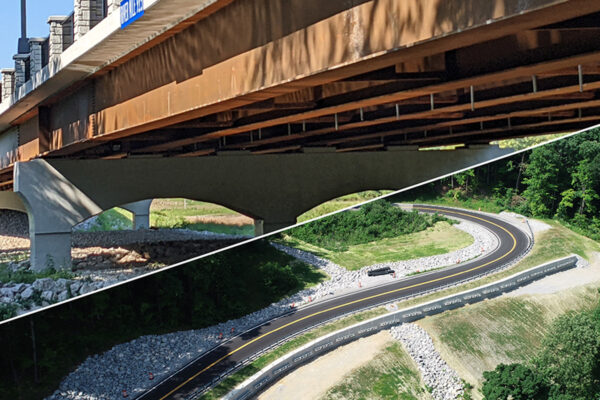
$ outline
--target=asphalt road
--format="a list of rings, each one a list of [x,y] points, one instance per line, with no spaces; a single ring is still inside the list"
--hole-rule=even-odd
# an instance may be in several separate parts
[[[466,210],[459,210],[437,206],[415,206],[419,211],[432,212],[461,218],[481,225],[491,230],[498,236],[500,244],[496,250],[484,257],[449,268],[422,275],[418,275],[382,286],[372,288],[317,303],[309,307],[298,309],[228,341],[198,359],[171,377],[162,382],[138,398],[146,400],[183,399],[199,388],[203,387],[228,370],[269,346],[310,327],[335,318],[339,315],[415,295],[442,286],[484,274],[488,271],[498,268],[522,255],[528,247],[529,239],[522,231],[512,225],[497,218]]]

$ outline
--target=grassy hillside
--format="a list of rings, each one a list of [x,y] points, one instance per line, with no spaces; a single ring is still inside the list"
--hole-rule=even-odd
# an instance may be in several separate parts
[[[473,243],[473,237],[443,221],[423,231],[391,238],[386,238],[367,243],[348,246],[346,250],[340,251],[327,249],[311,244],[290,236],[284,236],[284,244],[307,251],[331,261],[350,270],[354,270],[377,263],[400,261],[435,255],[443,254],[469,246]]]
[[[372,190],[347,195],[328,201],[306,212],[298,217],[298,222],[302,222],[314,218],[348,207],[355,205],[367,200],[372,199],[391,192],[392,191],[386,190],[378,191]]]
[[[340,382],[329,389],[322,400],[346,400],[373,399],[428,400],[432,398],[421,378],[417,365],[406,352],[401,343],[391,340],[385,349],[377,354],[372,361],[347,375]]]
[[[482,373],[487,370],[493,370],[498,363],[528,362],[534,357],[541,347],[541,341],[553,320],[557,317],[571,310],[590,309],[598,303],[599,282],[550,294],[538,295],[527,295],[515,297],[504,297],[476,304],[424,319],[418,322],[431,335],[437,349],[449,365],[456,370],[461,377],[474,386],[473,398],[482,398],[478,391],[482,383]]]

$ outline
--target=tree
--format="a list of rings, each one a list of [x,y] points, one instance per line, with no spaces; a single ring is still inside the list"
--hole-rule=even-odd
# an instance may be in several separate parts
[[[499,364],[494,371],[487,371],[482,374],[485,379],[482,389],[485,400],[505,400],[509,399],[518,400],[541,400],[547,398],[548,389],[542,376],[534,370],[524,365],[523,364]]]
[[[524,173],[525,177],[524,182],[528,188],[523,192],[523,196],[528,199],[528,207],[533,216],[544,217],[554,216],[556,199],[559,192],[559,173],[562,164],[560,154],[551,146],[544,146],[534,149],[530,157],[529,164]]]
[[[550,386],[550,394],[549,399],[582,400],[597,399],[600,394],[600,333],[593,312],[570,312],[561,316],[554,322],[544,340],[541,354],[535,359],[535,364],[542,375],[547,379]]]

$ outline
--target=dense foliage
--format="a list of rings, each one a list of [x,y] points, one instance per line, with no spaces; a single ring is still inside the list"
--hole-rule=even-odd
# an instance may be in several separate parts
[[[343,212],[295,228],[289,232],[293,237],[329,250],[344,251],[350,245],[366,243],[376,240],[422,231],[432,226],[439,221],[447,221],[447,219],[437,214],[433,215],[421,214],[415,211],[407,212],[387,201],[382,200],[369,203],[356,210],[351,210]]]
[[[505,400],[511,398],[514,400],[546,400],[548,390],[543,378],[538,372],[527,366],[519,364],[499,364],[494,371],[487,371],[482,374],[486,380],[482,388],[482,392],[487,400]]]
[[[504,209],[539,218],[554,218],[562,221],[572,229],[593,239],[600,241],[600,129],[596,129],[553,142],[491,164],[464,172],[398,196],[399,199],[413,201],[417,199],[454,201],[485,208],[491,211],[500,211]]]
[[[529,366],[521,364],[498,365],[494,371],[484,372],[485,381],[482,388],[485,400],[530,399],[571,400],[593,400],[600,399],[600,302],[593,311],[570,312],[556,319],[544,339],[542,349]]]
[[[263,242],[258,242],[224,252],[75,301],[64,304],[35,315],[0,326],[0,345],[2,349],[0,360],[0,399],[39,399],[56,389],[62,377],[91,354],[100,353],[119,343],[123,343],[145,334],[156,334],[204,327],[248,314],[303,288],[307,284],[318,282],[323,276],[311,267],[294,259]]]

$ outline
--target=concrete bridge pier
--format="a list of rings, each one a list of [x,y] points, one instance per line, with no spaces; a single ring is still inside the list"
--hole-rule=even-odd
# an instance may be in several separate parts
[[[303,153],[256,155],[247,152],[225,153],[209,157],[131,158],[110,160],[96,159],[85,160],[39,159],[16,163],[14,171],[14,191],[21,199],[29,216],[30,233],[32,252],[32,269],[41,270],[47,267],[70,267],[70,234],[73,226],[89,217],[116,206],[124,206],[136,214],[136,228],[147,227],[150,201],[144,199],[180,197],[220,204],[256,220],[256,234],[266,233],[294,224],[298,216],[324,202],[343,195],[369,190],[400,189],[511,153],[511,149],[501,149],[491,146],[475,146],[451,151],[421,151],[412,147],[389,147],[384,151],[374,151],[339,153],[326,149],[308,149]]]
[[[136,202],[126,204],[121,206],[121,207],[133,213],[133,230],[150,229],[150,208],[152,201],[151,199],[149,200],[143,200]]]
[[[255,219],[254,226],[254,232],[255,236],[260,236],[267,233],[271,232],[288,227],[292,225],[295,225],[297,221],[295,216],[294,218],[289,218],[285,221],[267,220],[259,219]]]
[[[13,191],[19,195],[27,211],[29,222],[29,232],[31,244],[31,264],[33,269],[42,270],[50,267],[61,269],[71,267],[71,237],[72,227],[82,221],[104,210],[59,172],[44,160],[35,160],[37,162],[17,163],[14,170],[15,182]]]

